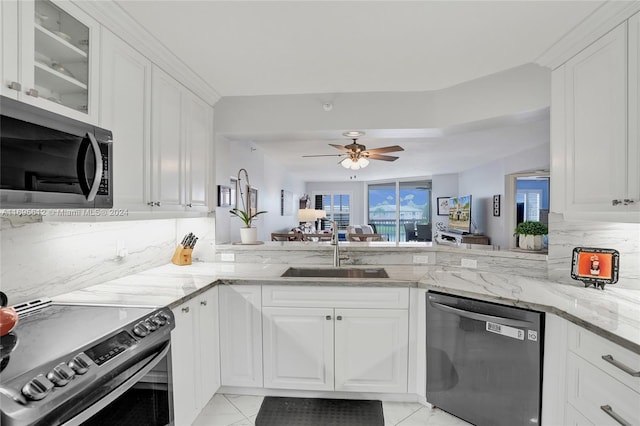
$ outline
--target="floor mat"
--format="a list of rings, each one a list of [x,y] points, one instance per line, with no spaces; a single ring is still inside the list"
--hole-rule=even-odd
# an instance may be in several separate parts
[[[384,426],[383,410],[381,400],[356,400],[334,399],[275,397],[265,397],[263,401],[255,423],[256,426]]]

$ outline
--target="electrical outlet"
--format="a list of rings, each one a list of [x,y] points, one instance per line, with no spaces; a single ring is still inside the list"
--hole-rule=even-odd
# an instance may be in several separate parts
[[[226,262],[234,262],[235,260],[235,254],[233,253],[221,253],[221,261]]]
[[[462,267],[471,268],[477,268],[477,260],[461,258],[461,265]]]
[[[413,258],[413,263],[416,264],[427,264],[428,262],[428,256],[426,255],[414,255]]]

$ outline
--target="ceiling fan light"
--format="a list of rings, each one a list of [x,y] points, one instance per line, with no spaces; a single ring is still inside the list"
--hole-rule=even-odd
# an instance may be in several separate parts
[[[343,133],[343,137],[344,136],[348,138],[358,138],[364,135],[366,133],[363,131],[347,131]]]
[[[342,160],[340,164],[345,168],[349,169],[354,164],[355,164],[351,158],[344,158],[346,159]]]
[[[368,159],[364,157],[360,157],[357,162],[357,164],[361,167],[359,168],[364,168],[368,166],[369,165],[369,161]]]

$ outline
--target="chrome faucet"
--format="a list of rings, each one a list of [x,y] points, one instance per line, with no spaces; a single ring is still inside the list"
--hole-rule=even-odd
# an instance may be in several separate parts
[[[334,246],[333,259],[333,267],[339,267],[341,263],[341,260],[345,260],[349,258],[340,256],[339,246],[338,227],[336,221],[331,221],[332,225],[333,231],[330,244]]]

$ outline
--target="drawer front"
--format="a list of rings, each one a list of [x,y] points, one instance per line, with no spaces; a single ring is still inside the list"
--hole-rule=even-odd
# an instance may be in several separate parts
[[[569,328],[569,349],[573,351],[594,365],[636,391],[640,394],[640,355],[636,354],[609,341],[581,327],[571,324]]]
[[[263,286],[263,306],[282,307],[319,307],[352,308],[371,308],[408,309],[409,295],[409,288],[401,288],[359,287],[322,287],[300,286]]]
[[[613,416],[606,413],[606,409],[630,425],[640,425],[640,394],[634,391],[572,352],[569,351],[567,361],[567,401],[594,424],[601,426],[611,425],[618,426],[625,423],[615,420]]]

